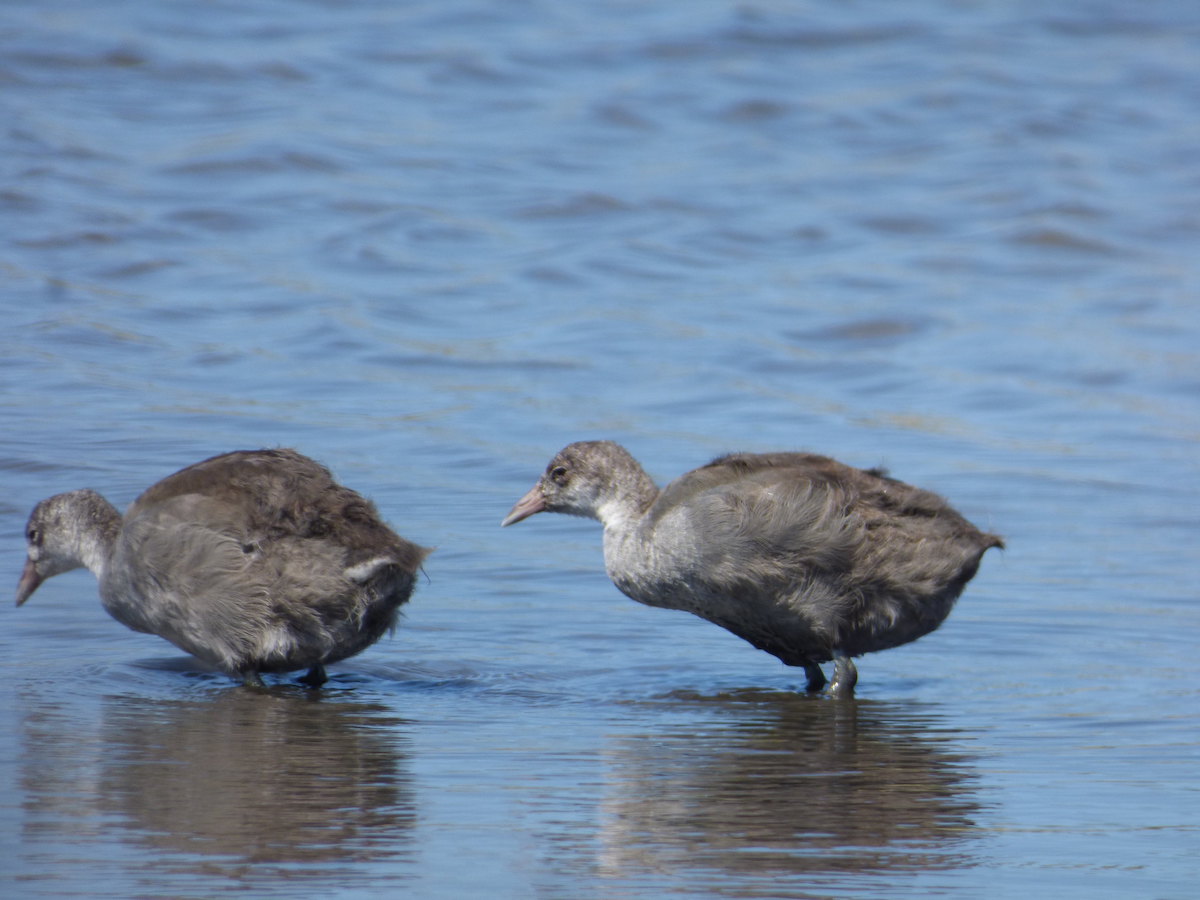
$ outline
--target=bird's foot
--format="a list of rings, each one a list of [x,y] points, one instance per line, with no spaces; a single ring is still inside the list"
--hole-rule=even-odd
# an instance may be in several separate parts
[[[826,678],[820,666],[814,663],[806,663],[804,667],[807,678],[806,691],[809,693],[818,693],[826,686]]]
[[[841,651],[834,651],[834,675],[827,692],[831,697],[840,698],[853,698],[858,676],[856,667],[851,658]]]
[[[298,679],[299,682],[313,689],[319,688],[328,680],[324,666],[318,663],[312,666],[306,674]]]
[[[242,673],[243,685],[249,688],[258,689],[265,689],[266,686],[261,678],[259,673],[255,670],[249,670]]]

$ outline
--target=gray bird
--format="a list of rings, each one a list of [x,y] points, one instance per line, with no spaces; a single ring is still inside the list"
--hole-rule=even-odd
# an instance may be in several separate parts
[[[27,560],[17,588],[16,603],[21,606],[46,578],[84,566],[97,577],[103,606],[116,620],[137,631],[155,634],[251,685],[261,684],[260,673],[308,669],[302,681],[316,688],[326,680],[324,666],[358,654],[395,626],[399,608],[411,596],[417,571],[429,551],[398,536],[381,520],[372,502],[335,482],[326,468],[293,450],[234,451],[194,464],[154,484],[132,503],[124,517],[97,492],[85,489],[56,495],[36,504],[26,528]]]
[[[685,610],[721,626],[788,665],[805,668],[808,691],[820,691],[827,683],[819,664],[835,660],[830,694],[851,697],[858,677],[852,657],[908,643],[936,629],[947,616],[988,548],[1004,546],[1000,537],[980,531],[936,495],[888,477],[882,470],[858,470],[823,456],[804,453],[730,454],[684,475],[660,490],[626,449],[608,440],[571,443],[554,457],[535,486],[515,504],[501,525],[511,525],[541,511],[558,512],[597,519],[604,525],[604,556],[608,575],[622,592],[645,605]]]

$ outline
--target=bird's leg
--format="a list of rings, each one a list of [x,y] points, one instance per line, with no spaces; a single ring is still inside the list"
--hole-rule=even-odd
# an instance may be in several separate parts
[[[833,654],[835,667],[832,681],[829,686],[828,692],[831,697],[844,698],[853,698],[858,675],[856,667],[852,659],[840,650],[835,650]]]
[[[319,663],[313,665],[305,675],[297,680],[313,689],[321,687],[328,679],[323,665]]]
[[[810,693],[816,693],[821,691],[824,687],[826,683],[825,675],[819,665],[810,662],[803,664],[807,678],[806,690]]]
[[[244,686],[259,689],[266,687],[260,676],[257,670],[249,669],[241,673]]]

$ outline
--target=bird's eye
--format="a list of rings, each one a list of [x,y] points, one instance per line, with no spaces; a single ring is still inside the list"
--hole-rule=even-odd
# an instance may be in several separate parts
[[[566,468],[562,466],[556,466],[551,470],[550,475],[551,479],[560,484],[565,483],[568,474]]]
[[[27,540],[29,544],[40,547],[42,543],[42,536],[39,530],[35,528],[30,528],[27,533]]]

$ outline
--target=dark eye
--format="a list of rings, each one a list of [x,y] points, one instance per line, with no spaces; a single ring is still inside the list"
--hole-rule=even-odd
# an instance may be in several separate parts
[[[38,529],[34,528],[30,528],[27,533],[27,539],[29,544],[40,547],[42,543],[42,536]]]
[[[551,479],[557,483],[562,484],[566,482],[568,474],[567,469],[562,466],[556,466],[551,470],[550,475]]]

